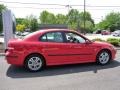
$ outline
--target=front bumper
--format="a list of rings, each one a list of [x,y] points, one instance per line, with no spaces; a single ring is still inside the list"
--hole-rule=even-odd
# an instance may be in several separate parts
[[[112,60],[115,60],[117,51],[118,50],[114,49],[112,51]]]

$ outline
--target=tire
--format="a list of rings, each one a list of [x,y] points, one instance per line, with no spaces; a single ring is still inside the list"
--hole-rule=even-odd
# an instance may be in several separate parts
[[[99,52],[101,53],[98,53],[96,60],[97,58],[96,62],[97,60],[97,64],[104,65],[108,64],[109,63],[111,59],[111,55],[110,52],[109,52],[106,50],[102,50],[102,51]]]
[[[31,54],[33,55],[28,56],[25,61],[25,66],[29,71],[34,72],[40,71],[42,69],[44,69],[42,68],[46,65],[45,64],[43,57],[40,57],[42,56],[35,54]]]

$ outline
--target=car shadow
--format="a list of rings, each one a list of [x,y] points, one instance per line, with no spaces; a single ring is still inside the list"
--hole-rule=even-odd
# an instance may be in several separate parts
[[[79,64],[69,65],[55,66],[51,66],[47,67],[43,70],[35,73],[34,72],[30,72],[25,69],[21,67],[10,66],[7,71],[6,74],[8,77],[15,78],[24,78],[37,77],[41,77],[52,76],[59,75],[68,74],[77,73],[84,72],[93,71],[93,73],[97,73],[99,69],[100,70],[107,69],[116,67],[120,66],[120,62],[116,61],[112,61],[111,63],[103,66],[99,65],[98,65],[95,63]]]

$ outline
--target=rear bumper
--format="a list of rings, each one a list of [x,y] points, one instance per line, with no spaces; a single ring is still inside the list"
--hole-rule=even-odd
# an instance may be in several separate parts
[[[8,64],[16,65],[19,66],[23,66],[24,59],[23,58],[24,54],[20,52],[12,52],[6,51],[5,56],[6,59]]]

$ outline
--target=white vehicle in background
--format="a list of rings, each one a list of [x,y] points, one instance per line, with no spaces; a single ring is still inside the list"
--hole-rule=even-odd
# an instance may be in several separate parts
[[[116,36],[120,36],[120,30],[117,30],[113,32],[112,35],[118,37]]]

